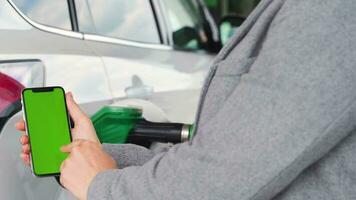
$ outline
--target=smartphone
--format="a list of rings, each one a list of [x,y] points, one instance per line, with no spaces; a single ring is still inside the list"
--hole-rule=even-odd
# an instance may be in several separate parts
[[[44,87],[42,88],[27,88],[22,91],[22,97],[23,111],[26,128],[26,133],[29,137],[30,151],[30,162],[33,175],[40,177],[53,176],[58,176],[60,173],[60,167],[62,162],[67,158],[68,154],[60,151],[60,147],[71,143],[72,140],[71,135],[70,119],[67,111],[65,95],[64,89],[60,87]]]

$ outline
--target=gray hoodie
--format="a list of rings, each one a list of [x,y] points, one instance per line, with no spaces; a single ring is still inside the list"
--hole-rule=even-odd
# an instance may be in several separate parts
[[[102,172],[96,176],[89,187],[88,198],[93,200],[114,199],[237,199],[241,200],[268,199],[356,199],[356,136],[353,132],[356,124],[356,6],[355,0],[263,0],[238,31],[236,35],[217,57],[203,89],[197,120],[196,134],[192,141],[176,145],[166,152],[155,154],[144,148],[133,145],[105,145],[105,150],[114,157],[121,169]]]

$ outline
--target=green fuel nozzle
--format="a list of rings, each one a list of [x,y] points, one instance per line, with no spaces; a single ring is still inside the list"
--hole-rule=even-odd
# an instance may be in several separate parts
[[[179,123],[168,123],[152,122],[145,120],[142,116],[142,110],[130,107],[119,107],[105,106],[91,117],[99,139],[103,143],[113,143],[120,144],[124,143],[145,144],[149,144],[153,142],[162,142],[179,143],[187,141],[192,137],[193,127],[192,125]]]

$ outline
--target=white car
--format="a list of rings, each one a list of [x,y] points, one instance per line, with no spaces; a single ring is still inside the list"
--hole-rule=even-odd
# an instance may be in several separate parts
[[[22,200],[27,199],[63,199],[72,198],[59,185],[54,178],[37,178],[32,176],[30,170],[24,166],[19,157],[20,151],[19,138],[20,134],[14,129],[14,123],[22,118],[20,99],[20,92],[24,87],[47,86],[58,85],[73,93],[75,98],[88,114],[92,114],[101,107],[125,99],[141,99],[140,101],[147,102],[161,112],[168,121],[193,123],[202,84],[215,52],[221,47],[218,30],[204,4],[198,0],[105,0],[70,0],[66,1],[50,0],[2,0],[0,4],[0,170],[0,199]]]

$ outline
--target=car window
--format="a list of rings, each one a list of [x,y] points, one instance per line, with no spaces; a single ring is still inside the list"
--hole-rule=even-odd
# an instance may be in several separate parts
[[[79,30],[82,32],[96,34],[104,36],[141,42],[150,43],[160,43],[160,39],[151,5],[150,0],[104,0],[106,1],[98,0],[76,0],[77,13],[79,26]]]
[[[179,48],[188,49],[200,49],[204,44],[208,42],[208,38],[203,28],[203,20],[198,8],[196,1],[178,0],[171,0],[167,1],[162,1],[164,4],[169,25],[172,32],[172,38],[175,46]]]
[[[32,20],[39,23],[50,26],[67,30],[71,30],[71,24],[68,6],[67,1],[63,0],[12,0],[15,5],[28,17]]]

